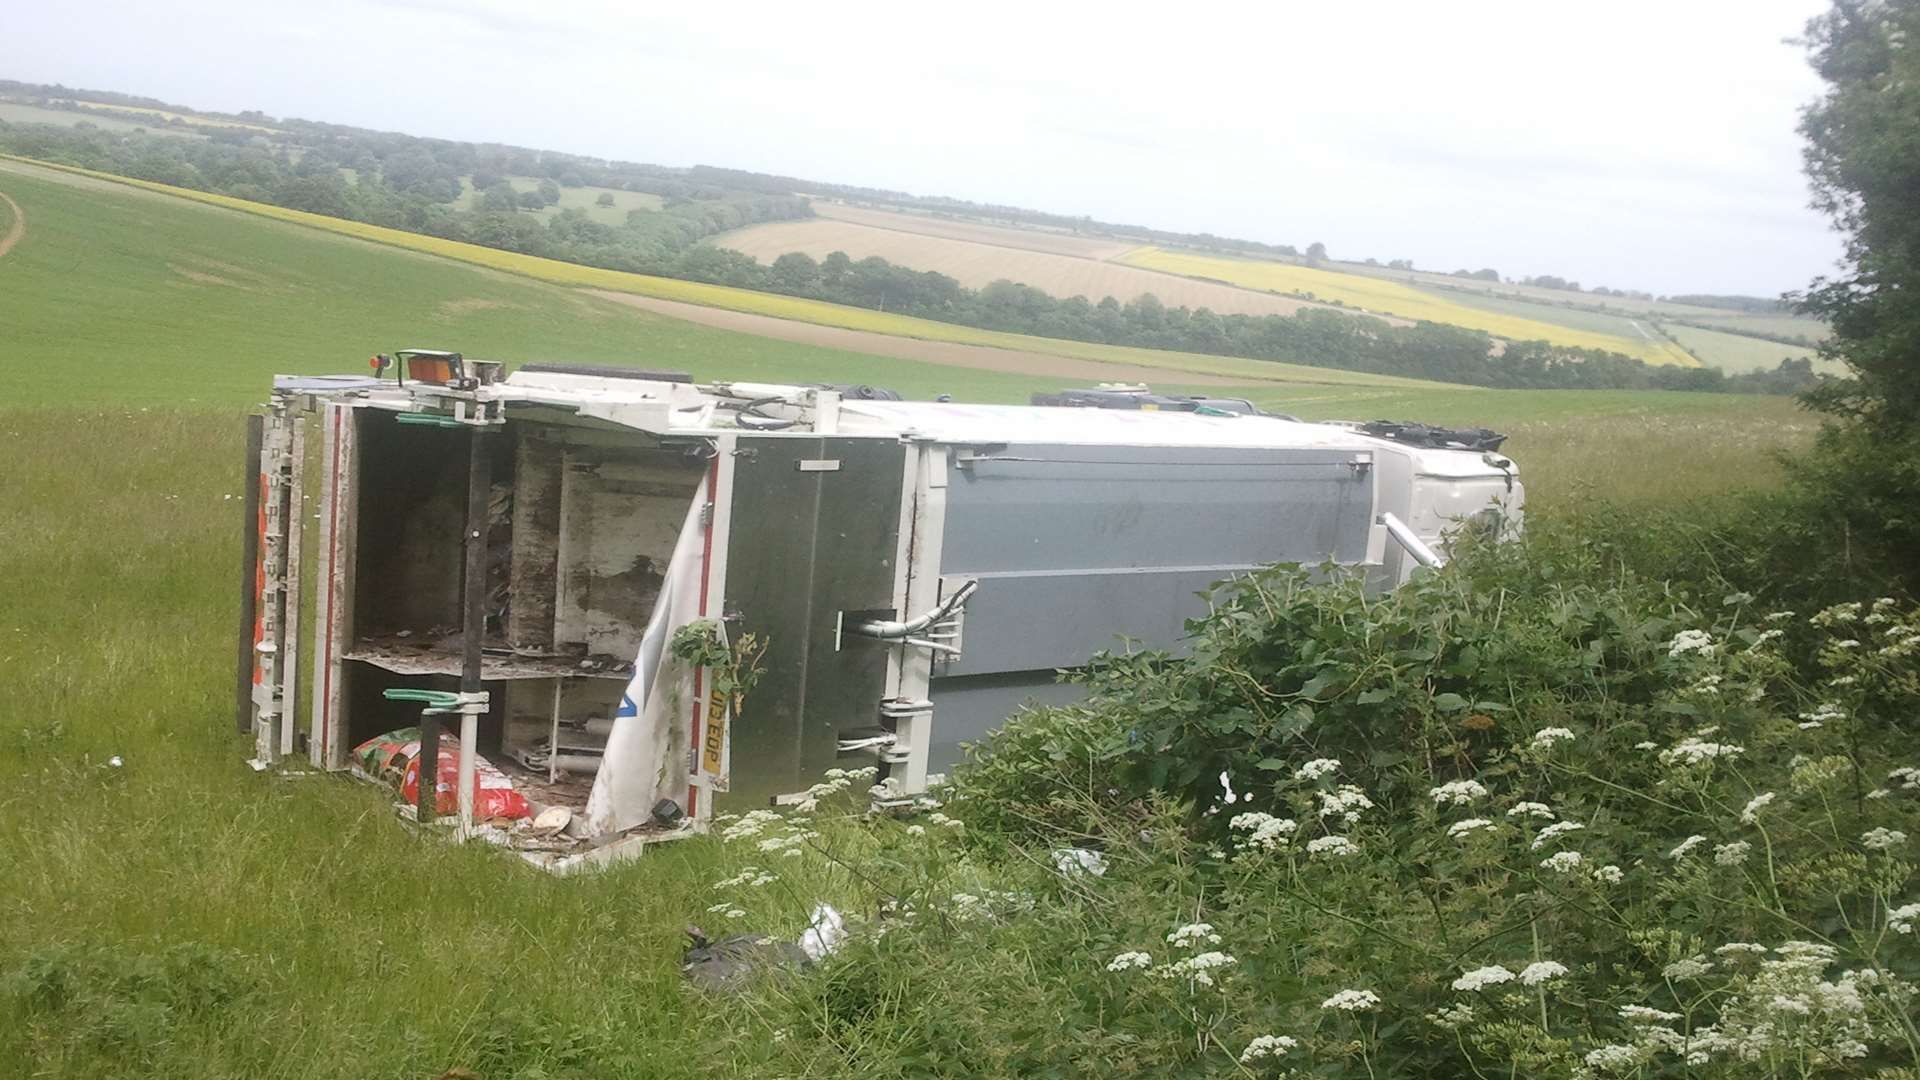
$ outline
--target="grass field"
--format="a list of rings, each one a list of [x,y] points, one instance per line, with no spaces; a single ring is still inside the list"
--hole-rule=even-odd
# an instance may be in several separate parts
[[[630,210],[659,211],[665,203],[659,195],[620,189],[588,186],[588,187],[560,187],[560,202],[537,211],[526,211],[545,221],[568,209],[580,209],[596,222],[611,226],[623,225]],[[478,195],[469,177],[461,177],[462,195],[460,205],[468,209],[478,208]],[[529,177],[509,177],[508,182],[516,192],[537,190],[540,179]],[[611,194],[615,205],[603,208],[596,202],[601,194]]]
[[[123,133],[138,130],[160,130],[162,125],[141,123],[103,114],[91,114],[70,110],[52,109],[9,101],[0,101],[0,121],[22,124],[46,124],[64,127],[71,127],[83,122],[92,124],[106,131]],[[168,133],[204,139],[199,133],[166,128]]]
[[[965,218],[863,207],[816,196],[811,201],[816,215],[830,220],[900,231],[918,235],[1099,260],[1111,259],[1136,248],[1137,241],[1033,227],[1001,226]]]
[[[1773,369],[1785,358],[1811,358],[1816,371],[1839,373],[1842,365],[1820,359],[1815,349],[1675,323],[1663,323],[1664,331],[1695,354],[1707,365],[1720,368],[1730,373]]]
[[[1269,362],[1118,346],[1109,346],[985,330],[749,290],[602,269],[514,253],[213,194],[61,167],[51,170],[132,187],[494,269],[553,283],[615,290],[709,306],[912,338],[983,345],[1020,351],[1262,381],[1295,381],[1381,387],[1435,385],[1417,380]],[[40,163],[23,162],[17,167],[43,172],[51,168]]]
[[[877,256],[899,266],[945,274],[974,289],[1002,279],[1026,284],[1060,298],[1082,295],[1096,303],[1108,295],[1126,303],[1150,292],[1168,306],[1205,307],[1222,314],[1289,315],[1305,307],[1319,306],[1285,297],[1088,258],[923,234],[841,220],[820,219],[766,224],[720,234],[711,243],[749,255],[766,265],[786,252],[803,252],[817,259],[839,250],[856,259]]]
[[[1322,300],[1339,300],[1348,306],[1371,312],[1474,328],[1511,340],[1546,340],[1558,344],[1616,351],[1651,362],[1693,365],[1693,359],[1660,340],[1599,333],[1488,311],[1430,292],[1386,280],[1272,261],[1229,258],[1146,247],[1122,257],[1124,263],[1184,275],[1231,282],[1248,288],[1308,294]]]
[[[105,115],[111,113],[129,113],[152,117],[156,122],[165,123],[178,122],[189,126],[215,128],[237,128],[270,135],[280,134],[279,128],[237,120],[227,119],[146,107],[100,103],[76,100],[69,103],[79,108]]]
[[[763,1077],[768,1046],[740,1037],[725,1003],[695,995],[680,980],[681,927],[704,922],[725,855],[715,840],[686,841],[598,876],[551,879],[493,851],[421,841],[395,822],[383,793],[345,780],[256,775],[230,722],[234,568],[238,558],[241,416],[275,371],[349,370],[372,348],[438,343],[496,357],[683,366],[705,375],[852,379],[1015,402],[1044,380],[919,365],[732,334],[629,311],[551,283],[119,185],[3,166],[0,185],[25,210],[25,237],[0,263],[0,315],[8,349],[0,377],[0,767],[0,981],[0,1077],[293,1080],[470,1077]],[[1639,392],[1503,392],[1407,383],[1401,386],[1262,385],[1263,403],[1309,416],[1410,416],[1506,428],[1537,507],[1596,494],[1668,505],[1770,480],[1765,452],[1803,439],[1807,425],[1785,400]],[[794,936],[813,899],[843,900],[842,879],[816,860],[796,860],[750,928]],[[866,1055],[878,1072],[891,1067],[883,1045]]]

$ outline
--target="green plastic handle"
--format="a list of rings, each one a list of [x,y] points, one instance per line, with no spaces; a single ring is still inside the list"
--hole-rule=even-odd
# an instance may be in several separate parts
[[[468,426],[454,419],[423,413],[399,413],[396,417],[396,422],[405,425],[420,425],[450,428],[459,428]]]
[[[408,688],[391,688],[383,690],[383,697],[389,700],[421,702],[433,707],[444,708],[451,708],[458,705],[458,695],[450,692]]]

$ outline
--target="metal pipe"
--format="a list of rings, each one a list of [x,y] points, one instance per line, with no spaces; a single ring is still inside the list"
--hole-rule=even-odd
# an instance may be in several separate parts
[[[245,735],[251,731],[253,724],[252,686],[256,669],[255,632],[259,595],[259,517],[261,510],[260,477],[265,418],[258,414],[247,415],[245,460],[242,476],[244,526],[241,559],[241,598],[238,633],[235,713],[236,733]]]
[[[1386,527],[1390,536],[1396,541],[1422,566],[1437,568],[1446,565],[1445,557],[1436,552],[1428,545],[1404,522],[1390,512],[1384,512],[1378,516],[1378,523]]]
[[[467,509],[464,543],[465,565],[463,580],[464,619],[463,624],[464,650],[461,691],[474,694],[483,688],[483,645],[487,588],[487,551],[490,527],[491,464],[489,428],[475,427],[470,432]],[[472,832],[475,795],[478,717],[468,710],[462,713],[457,791],[462,839]]]
[[[906,621],[884,620],[869,620],[857,622],[848,627],[848,631],[857,635],[885,640],[899,640],[907,638],[951,615],[962,606],[978,587],[979,581],[970,579],[936,607],[915,618]]]

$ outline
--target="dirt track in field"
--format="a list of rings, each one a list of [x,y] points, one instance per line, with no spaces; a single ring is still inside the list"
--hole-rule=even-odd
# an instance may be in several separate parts
[[[828,326],[611,291],[589,290],[594,296],[659,314],[720,329],[743,332],[786,341],[935,364],[1006,373],[1079,380],[1159,382],[1165,384],[1222,386],[1244,386],[1261,380],[1250,378],[1232,378],[1118,363],[1109,363],[1000,348],[924,340]]]
[[[11,209],[13,220],[10,227],[4,236],[0,236],[0,257],[4,257],[24,235],[26,219],[23,211],[15,201],[4,193],[0,193],[0,202],[5,202]]]

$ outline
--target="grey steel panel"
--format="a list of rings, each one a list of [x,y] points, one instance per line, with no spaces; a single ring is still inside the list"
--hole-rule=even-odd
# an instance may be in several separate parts
[[[980,574],[981,588],[968,602],[962,657],[940,669],[943,674],[964,675],[1077,667],[1097,651],[1123,648],[1122,638],[1136,639],[1158,649],[1170,646],[1184,635],[1184,621],[1205,611],[1200,595],[1212,585],[1246,568],[1208,568],[1094,570]]]
[[[1214,582],[1276,562],[1362,561],[1365,557],[1372,505],[1372,476],[1352,451],[1173,447],[1134,447],[1014,444],[981,452],[970,461],[960,452],[950,473],[941,570],[948,577],[980,577],[982,586],[968,607],[961,658],[938,665],[939,675],[969,675],[1077,666],[1124,634],[1151,648],[1177,648],[1187,620],[1206,611],[1200,593]],[[946,738],[936,712],[936,738]]]
[[[1056,682],[1051,672],[1027,672],[1008,675],[996,675],[934,679],[931,686],[931,699],[935,704],[932,742],[929,755],[929,771],[948,771],[965,757],[961,744],[977,742],[1025,705],[1063,705],[1081,701],[1085,695],[1084,687]]]
[[[757,633],[767,644],[761,679],[734,725],[732,751],[733,789],[721,805],[754,805],[773,795],[803,790],[835,764],[839,729],[877,722],[877,705],[884,692],[886,653],[880,643],[851,641],[838,652],[834,646],[835,615],[838,610],[885,609],[892,604],[904,450],[898,442],[848,438],[741,438],[735,472],[726,592],[727,613],[740,616],[732,631]],[[840,470],[801,471],[799,461],[840,459]]]
[[[950,474],[942,572],[1132,567],[1174,565],[1262,565],[1281,561],[1360,560],[1365,554],[1372,485],[1370,473],[1353,468],[1351,451],[1169,447],[1135,447],[1013,444],[965,462],[958,453]]]

